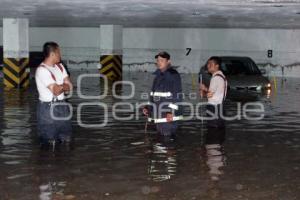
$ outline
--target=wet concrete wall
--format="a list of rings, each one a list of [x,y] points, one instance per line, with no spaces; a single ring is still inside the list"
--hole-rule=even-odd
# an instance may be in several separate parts
[[[180,29],[134,28],[124,28],[123,40],[124,48],[124,70],[154,71],[154,61],[153,57],[159,50],[166,50],[171,53],[173,64],[179,67],[179,72],[197,72],[200,66],[204,64],[208,57],[213,55],[230,56],[250,56],[262,68],[266,69],[268,75],[273,76],[293,76],[300,77],[300,30],[255,29]],[[63,49],[64,59],[69,67],[87,70],[95,70],[98,65],[100,47],[99,36],[99,28],[30,28],[30,51],[40,51],[42,44],[46,41],[53,40],[59,42]],[[0,30],[0,46],[2,43],[2,30]]]

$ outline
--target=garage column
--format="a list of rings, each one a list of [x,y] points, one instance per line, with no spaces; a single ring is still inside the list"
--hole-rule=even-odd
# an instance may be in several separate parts
[[[122,80],[122,65],[123,43],[123,27],[120,25],[101,25],[100,28],[100,65],[101,63],[100,73],[106,76],[109,80],[113,82],[114,81]]]
[[[27,88],[29,85],[29,69],[28,65],[29,61],[29,37],[28,33],[29,25],[29,19],[13,18],[3,18],[3,56],[4,66],[3,70],[4,78],[4,83],[5,87],[10,88]]]

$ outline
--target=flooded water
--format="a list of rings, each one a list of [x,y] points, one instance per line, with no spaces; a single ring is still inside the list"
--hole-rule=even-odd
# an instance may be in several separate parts
[[[226,133],[226,139],[223,145],[214,144],[206,145],[205,137],[207,130],[201,120],[193,119],[182,123],[178,132],[176,140],[165,140],[158,138],[153,126],[149,124],[145,133],[145,118],[140,115],[139,119],[121,121],[115,120],[111,112],[112,107],[115,103],[124,102],[136,103],[146,101],[141,98],[140,94],[149,90],[153,76],[148,73],[125,73],[124,80],[132,80],[135,84],[135,96],[128,100],[121,100],[113,97],[111,93],[105,98],[101,100],[85,100],[79,97],[76,90],[69,100],[73,105],[75,114],[72,119],[74,134],[74,144],[70,147],[62,147],[53,151],[40,150],[36,134],[36,113],[37,93],[33,83],[28,91],[5,91],[1,84],[0,111],[0,199],[43,200],[78,199],[87,200],[110,199],[175,199],[231,199],[253,199],[257,200],[274,199],[287,200],[300,199],[300,108],[299,104],[300,94],[300,79],[278,79],[276,86],[270,94],[243,93],[232,93],[226,104],[227,113],[236,113],[238,102],[258,102],[265,106],[265,117],[257,122],[244,119],[227,122]],[[78,122],[77,109],[82,102],[102,102],[108,105],[108,123],[106,127],[92,128],[82,127]],[[95,106],[90,105],[82,108],[81,118],[83,124],[94,124],[105,116],[103,111]],[[86,95],[98,95],[100,90],[98,79],[82,81],[82,92]],[[184,75],[183,80],[184,93],[191,91],[196,92],[191,75]],[[128,94],[128,86],[124,86],[118,94]],[[194,104],[200,99],[186,99]],[[72,77],[75,81],[77,76],[73,71]],[[123,117],[133,113],[122,113]]]

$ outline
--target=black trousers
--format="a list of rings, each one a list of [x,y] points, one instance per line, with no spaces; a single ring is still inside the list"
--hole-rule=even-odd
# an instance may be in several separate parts
[[[207,127],[216,128],[225,128],[225,121],[223,117],[224,115],[224,111],[223,104],[214,105],[210,104],[206,106],[206,110],[207,116],[208,117],[212,119],[208,119],[207,123]]]
[[[206,138],[206,144],[222,144],[225,140],[226,130],[224,117],[224,111],[223,104],[218,104],[220,105],[207,105],[207,115],[208,117],[212,117],[215,119],[211,119],[207,121],[207,128],[208,130]]]

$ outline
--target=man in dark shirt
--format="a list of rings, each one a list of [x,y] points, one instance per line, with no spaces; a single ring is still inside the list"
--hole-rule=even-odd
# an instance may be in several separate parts
[[[158,69],[154,72],[155,78],[153,82],[152,89],[150,93],[150,102],[148,103],[153,106],[148,106],[144,108],[143,113],[148,117],[148,121],[155,123],[157,130],[161,135],[168,136],[174,135],[177,129],[178,125],[177,121],[182,120],[181,105],[177,105],[182,101],[181,93],[182,93],[181,79],[180,75],[171,65],[170,59],[170,55],[166,52],[161,52],[155,56]]]

